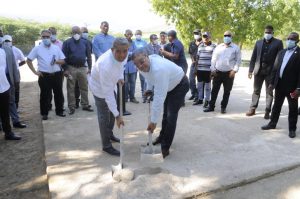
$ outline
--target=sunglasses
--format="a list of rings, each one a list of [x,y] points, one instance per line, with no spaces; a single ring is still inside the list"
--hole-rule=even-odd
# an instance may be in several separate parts
[[[203,35],[202,37],[204,38],[208,38],[208,35]]]
[[[41,38],[45,39],[50,38],[50,36],[41,36]]]
[[[224,37],[231,37],[231,35],[224,35]]]

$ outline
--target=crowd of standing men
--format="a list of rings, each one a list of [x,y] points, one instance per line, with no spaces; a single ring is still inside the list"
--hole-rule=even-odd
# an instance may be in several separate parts
[[[112,147],[111,142],[119,142],[118,138],[113,135],[113,129],[115,118],[118,126],[125,124],[118,110],[123,109],[124,116],[132,114],[126,110],[126,102],[139,103],[135,96],[136,80],[139,75],[141,86],[142,102],[146,103],[148,94],[152,96],[153,100],[150,123],[147,128],[152,133],[156,127],[158,117],[163,109],[162,128],[160,134],[152,144],[161,144],[163,156],[167,157],[175,133],[178,114],[180,108],[185,105],[185,96],[189,88],[192,94],[189,100],[194,100],[193,106],[203,104],[205,113],[214,111],[217,98],[221,85],[223,85],[224,91],[221,103],[221,113],[225,114],[236,74],[241,64],[241,52],[239,47],[233,43],[233,34],[229,31],[224,32],[223,42],[219,45],[212,43],[212,36],[209,31],[201,33],[200,29],[193,30],[194,40],[190,43],[188,51],[193,62],[190,68],[189,81],[186,77],[188,67],[183,44],[178,40],[176,31],[162,32],[158,35],[151,34],[149,43],[142,39],[142,30],[135,30],[135,40],[132,39],[134,33],[129,29],[125,31],[124,38],[116,38],[108,34],[109,28],[108,22],[104,21],[100,25],[101,32],[90,41],[87,27],[73,26],[71,32],[71,37],[62,43],[58,38],[56,29],[52,27],[41,32],[41,43],[33,48],[27,57],[27,64],[34,74],[38,76],[38,82],[40,89],[40,112],[43,120],[47,120],[49,111],[52,110],[52,98],[54,98],[56,116],[66,117],[64,105],[63,82],[66,76],[68,113],[73,116],[80,103],[83,111],[93,112],[88,97],[88,87],[90,87],[94,97],[96,106],[103,150],[112,155],[119,155],[119,151]],[[286,42],[287,48],[283,50],[283,42],[274,37],[274,31],[272,26],[265,26],[264,38],[256,42],[251,59],[249,69],[249,79],[254,75],[254,89],[250,109],[245,115],[253,116],[258,105],[263,81],[266,86],[266,106],[264,118],[271,121],[261,128],[264,130],[275,129],[284,99],[287,97],[289,105],[289,134],[290,138],[295,138],[298,110],[298,96],[300,92],[300,54],[298,45],[299,35],[293,31],[288,37]],[[12,132],[9,119],[10,115],[14,127],[19,128],[27,127],[19,119],[18,110],[20,87],[20,79],[19,66],[25,65],[25,58],[22,52],[12,44],[12,37],[8,35],[3,36],[1,31],[0,66],[0,109],[2,126],[6,140],[18,140],[22,138]],[[117,103],[116,99],[122,91],[123,99],[121,103]],[[124,85],[121,90],[114,91],[117,83]],[[92,67],[92,52],[97,62]],[[272,108],[273,96],[273,89],[275,89],[275,101]],[[37,58],[37,70],[32,64]]]

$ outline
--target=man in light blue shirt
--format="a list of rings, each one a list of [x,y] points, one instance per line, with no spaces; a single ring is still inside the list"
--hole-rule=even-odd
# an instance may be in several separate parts
[[[147,42],[146,41],[142,39],[142,31],[140,30],[136,30],[135,35],[136,40],[134,40],[134,43],[137,49],[143,48],[147,46]],[[146,83],[144,78],[139,72],[139,76],[141,85],[141,92],[144,93],[146,87]],[[143,103],[147,102],[146,101],[146,99],[144,96],[143,98]]]
[[[95,36],[92,42],[93,48],[93,52],[95,56],[96,61],[98,58],[99,57],[108,50],[112,48],[113,43],[115,39],[114,37],[108,34],[109,29],[109,25],[108,22],[104,21],[101,23],[100,30],[101,28],[101,33]]]
[[[133,58],[134,62],[140,72],[144,77],[147,82],[147,89],[143,95],[148,96],[152,94],[152,89],[154,86],[154,94],[153,103],[151,109],[151,120],[147,128],[152,134],[155,129],[162,110],[163,108],[163,112],[162,127],[158,139],[156,139],[155,143],[161,143],[162,154],[164,158],[169,155],[169,149],[172,143],[175,133],[178,114],[179,110],[181,106],[184,101],[185,96],[189,89],[189,85],[188,80],[182,68],[178,66],[174,63],[157,55],[152,55],[148,56],[146,49],[139,49],[133,53]]]

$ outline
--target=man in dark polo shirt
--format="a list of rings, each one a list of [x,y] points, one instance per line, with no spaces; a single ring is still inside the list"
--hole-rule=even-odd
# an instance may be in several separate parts
[[[91,112],[94,110],[89,106],[88,95],[87,73],[91,70],[92,63],[91,54],[91,49],[90,45],[86,39],[81,38],[81,30],[77,25],[72,28],[72,37],[67,40],[63,43],[63,51],[65,55],[65,60],[66,64],[64,65],[65,71],[65,75],[67,78],[67,96],[68,100],[69,114],[71,115],[75,113],[75,105],[76,103],[74,91],[75,86],[75,82],[78,81],[79,88],[81,95],[81,105],[83,110]],[[86,63],[87,61],[87,67]]]

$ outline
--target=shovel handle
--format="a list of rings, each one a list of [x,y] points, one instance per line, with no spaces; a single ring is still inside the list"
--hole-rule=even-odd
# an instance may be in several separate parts
[[[124,150],[123,150],[124,134],[124,128],[122,124],[120,127],[121,128],[120,139],[120,165],[124,164],[123,163]],[[120,83],[118,84],[119,90],[119,110],[120,116],[122,119],[123,115],[123,108],[122,104],[123,100],[122,89],[122,84]]]

